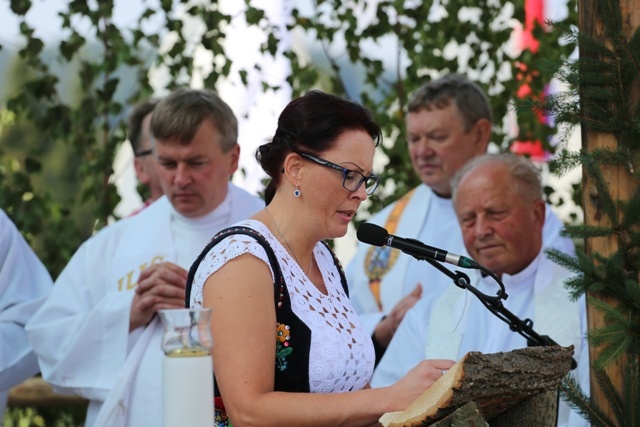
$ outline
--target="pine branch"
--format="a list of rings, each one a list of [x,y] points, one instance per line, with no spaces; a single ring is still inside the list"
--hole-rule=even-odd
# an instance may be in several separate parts
[[[582,165],[589,192],[583,195],[584,204],[592,207],[598,226],[567,226],[564,233],[575,238],[604,239],[618,249],[606,256],[591,250],[589,254],[579,251],[572,257],[555,252],[548,252],[548,258],[578,274],[564,283],[574,296],[589,292],[589,304],[601,314],[606,326],[588,332],[590,345],[599,347],[598,358],[592,365],[598,387],[607,401],[598,401],[601,406],[609,406],[615,415],[607,416],[583,395],[578,392],[578,384],[569,380],[562,383],[562,388],[573,404],[595,426],[640,426],[640,374],[638,359],[640,352],[640,155],[640,107],[638,98],[640,91],[640,28],[629,38],[623,31],[623,23],[630,18],[621,15],[621,6],[617,0],[599,0],[594,14],[598,20],[598,39],[562,23],[552,23],[553,29],[569,42],[580,46],[580,59],[567,61],[559,68],[555,77],[569,86],[568,93],[554,95],[531,107],[540,109],[554,117],[559,126],[574,127],[579,124],[583,133],[604,133],[615,138],[614,149],[589,147],[589,151],[560,153],[552,164],[552,172],[558,175]],[[623,389],[619,394],[604,369],[616,360],[624,360]],[[609,188],[619,180],[625,181],[624,195],[627,200],[615,200]]]
[[[619,166],[624,168],[628,171],[630,171],[630,167],[629,158],[630,154],[629,150],[624,147],[619,147],[618,149],[604,148],[593,149],[588,154],[602,166],[604,165]]]
[[[549,164],[550,169],[554,174],[562,176],[563,175],[578,167],[582,167],[582,157],[580,152],[575,152],[563,151],[558,155],[556,159],[551,160]]]
[[[593,362],[596,369],[603,370],[613,362],[621,357],[629,350],[633,342],[630,332],[632,325],[629,320],[627,315],[616,307],[614,307],[600,300],[589,297],[589,304],[594,307],[604,315],[607,325],[601,328],[593,329],[588,333],[588,338],[591,345],[595,347],[602,347],[597,360]]]
[[[613,227],[617,227],[618,219],[615,204],[608,189],[608,185],[606,180],[603,175],[598,163],[597,159],[587,152],[583,152],[582,162],[587,174],[591,177],[597,193],[589,196],[597,205],[598,209],[602,211],[607,216]]]
[[[631,338],[628,336],[626,328],[619,324],[612,324],[605,327],[591,330],[588,335],[589,341],[594,347],[599,347],[600,351],[598,357],[593,363],[596,369],[604,369],[612,363],[620,358],[628,351],[631,346]]]
[[[622,303],[629,309],[630,313],[636,313],[640,312],[640,285],[637,280],[631,279],[625,281],[624,287],[626,295]],[[636,326],[632,328],[635,332],[635,334],[640,336],[640,318],[633,316],[632,319],[636,322]],[[640,347],[638,351],[634,351],[640,355]]]
[[[562,234],[568,236],[572,238],[584,238],[605,237],[610,236],[613,231],[611,227],[600,226],[582,225],[573,225],[567,224]]]
[[[623,218],[621,222],[620,226],[625,229],[632,229],[634,225],[640,223],[640,188],[638,188],[627,202],[622,204],[621,209],[623,213]]]
[[[629,355],[626,372],[623,383],[624,402],[627,402],[626,406],[624,425],[635,426],[639,425],[640,421],[640,365],[637,354],[634,356]]]
[[[608,402],[610,407],[615,415],[617,423],[614,425],[625,425],[620,423],[623,417],[624,409],[624,404],[621,397],[617,392],[612,382],[604,370],[595,369],[593,372],[597,382]]]
[[[609,419],[601,409],[592,404],[588,396],[585,394],[576,380],[573,376],[568,374],[559,385],[559,389],[561,393],[566,399],[569,406],[581,415],[594,427],[611,427],[616,426],[613,420]]]
[[[554,248],[546,248],[544,252],[549,259],[558,264],[568,269],[573,272],[578,273],[582,273],[580,263],[578,257],[559,250]],[[565,235],[564,231],[561,235]]]
[[[631,230],[630,232],[629,230],[629,244],[632,248],[636,248],[640,247],[640,232],[638,231]]]

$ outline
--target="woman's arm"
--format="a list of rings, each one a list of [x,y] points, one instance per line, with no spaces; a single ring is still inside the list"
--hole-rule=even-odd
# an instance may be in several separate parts
[[[224,399],[225,407],[234,426],[272,426],[291,425],[320,426],[363,426],[376,424],[379,417],[385,412],[403,410],[427,388],[441,376],[441,370],[449,367],[452,363],[443,368],[437,367],[430,361],[423,362],[394,386],[346,393],[326,394],[274,392],[275,334],[276,320],[272,277],[267,264],[252,255],[244,254],[230,261],[207,280],[204,289],[204,306],[213,308],[211,325],[214,342],[212,353],[217,382]]]

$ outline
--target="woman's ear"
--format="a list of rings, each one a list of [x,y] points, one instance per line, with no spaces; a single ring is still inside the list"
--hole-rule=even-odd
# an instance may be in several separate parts
[[[303,167],[304,163],[302,157],[295,153],[291,153],[286,156],[284,161],[283,168],[283,172],[288,181],[294,186],[302,179],[303,173]]]

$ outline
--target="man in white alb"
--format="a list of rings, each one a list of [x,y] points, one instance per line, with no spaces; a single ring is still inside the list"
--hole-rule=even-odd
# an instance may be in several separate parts
[[[79,248],[57,280],[49,298],[28,324],[27,329],[39,361],[44,379],[59,391],[81,395],[91,400],[85,426],[162,426],[161,338],[162,328],[156,313],[160,309],[184,307],[187,271],[204,246],[217,231],[250,216],[265,205],[262,201],[230,183],[229,179],[237,168],[240,148],[237,143],[237,121],[232,111],[215,93],[206,90],[178,89],[165,98],[154,108],[151,126],[156,145],[154,154],[165,195],[136,215],[122,220],[100,231]]]
[[[41,305],[51,289],[53,282],[47,270],[4,211],[0,209],[0,426],[2,420],[8,395],[10,388],[33,376],[39,371],[37,361],[23,327]]]
[[[520,320],[533,320],[533,330],[539,335],[546,335],[562,346],[575,346],[574,358],[579,366],[573,373],[585,392],[589,393],[589,363],[588,358],[586,306],[584,297],[574,302],[564,284],[574,273],[548,259],[543,251],[542,236],[546,207],[542,197],[542,188],[537,169],[528,159],[512,154],[493,155],[488,154],[472,160],[460,170],[453,183],[453,202],[466,249],[474,260],[494,273],[504,285],[508,296],[501,304]],[[406,314],[375,371],[371,383],[373,387],[382,387],[393,383],[416,364],[425,359],[443,358],[457,360],[470,351],[493,353],[527,347],[527,340],[488,310],[473,293],[452,285],[435,300],[421,299]],[[488,296],[496,296],[499,284],[490,276],[481,274],[479,270],[469,274],[471,285]],[[587,423],[565,404],[561,402],[558,425],[583,426]]]
[[[405,238],[412,238],[456,254],[467,255],[452,205],[450,180],[467,161],[486,152],[491,137],[492,115],[488,98],[479,86],[462,76],[451,74],[432,81],[419,88],[410,96],[406,121],[409,153],[414,170],[423,183],[395,202],[374,215],[369,222],[382,226],[390,233]],[[453,285],[453,281],[424,261],[419,261],[390,247],[375,247],[359,243],[356,254],[347,267],[346,272],[352,301],[365,326],[371,334],[376,348],[376,356],[379,360],[405,313],[420,298],[435,298]],[[574,247],[571,240],[558,236],[563,224],[551,210],[547,208],[543,236],[543,245],[573,253]],[[456,267],[444,265],[452,270]]]

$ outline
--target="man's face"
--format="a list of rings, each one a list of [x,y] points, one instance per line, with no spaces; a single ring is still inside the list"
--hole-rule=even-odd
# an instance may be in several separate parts
[[[450,180],[461,167],[470,159],[485,152],[488,144],[488,136],[478,132],[478,122],[467,131],[462,117],[453,99],[448,105],[442,108],[423,109],[417,112],[408,113],[406,121],[409,153],[413,167],[422,182],[431,188],[439,195],[447,197],[451,195]]]
[[[539,199],[530,203],[520,196],[517,185],[510,178],[505,165],[497,163],[487,163],[479,166],[464,176],[459,184],[454,201],[454,206],[462,231],[465,247],[472,258],[479,263],[500,276],[505,273],[512,275],[521,271],[531,263],[540,250],[542,242],[542,231],[545,215],[545,203]]]
[[[238,169],[239,145],[235,146],[224,154],[219,143],[220,138],[215,126],[208,120],[204,120],[191,141],[188,145],[182,145],[178,141],[166,140],[156,140],[156,149],[159,175],[162,183],[163,190],[176,210],[186,217],[200,217],[213,211],[226,197],[228,190],[228,183],[231,175]]]

